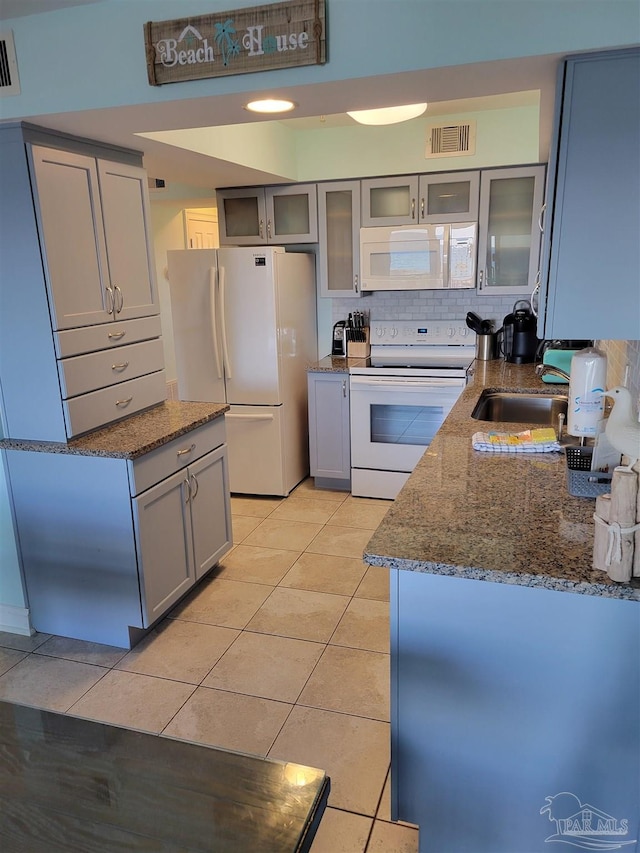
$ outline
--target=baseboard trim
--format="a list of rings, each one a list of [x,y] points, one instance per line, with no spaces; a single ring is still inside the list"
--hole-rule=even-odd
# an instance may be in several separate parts
[[[0,631],[26,636],[30,636],[35,633],[31,625],[29,609],[5,604],[0,604]]]

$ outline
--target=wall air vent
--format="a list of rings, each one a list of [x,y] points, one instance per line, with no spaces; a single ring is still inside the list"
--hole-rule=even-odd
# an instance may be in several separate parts
[[[0,97],[18,95],[20,94],[20,89],[16,56],[13,35],[12,31],[8,30],[6,31],[0,31]]]
[[[439,157],[466,156],[475,154],[476,121],[469,121],[461,124],[441,124],[428,127],[425,158]]]

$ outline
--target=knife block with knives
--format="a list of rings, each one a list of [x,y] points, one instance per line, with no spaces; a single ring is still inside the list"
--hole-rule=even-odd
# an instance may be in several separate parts
[[[347,353],[347,357],[356,358],[367,358],[370,353],[370,331],[369,326],[368,313],[358,311],[349,315],[346,328]]]

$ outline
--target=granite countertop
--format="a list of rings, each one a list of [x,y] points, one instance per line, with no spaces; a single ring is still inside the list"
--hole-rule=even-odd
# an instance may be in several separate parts
[[[640,600],[640,587],[612,582],[605,573],[592,569],[594,499],[572,497],[567,490],[565,456],[561,453],[515,454],[474,451],[470,443],[473,432],[486,430],[489,424],[471,418],[472,409],[483,389],[567,394],[568,385],[545,383],[535,375],[533,365],[514,365],[499,360],[473,363],[473,377],[366,547],[364,559],[369,564],[414,571],[624,599]],[[492,430],[517,431],[518,425],[491,423]]]
[[[310,363],[307,367],[307,372],[323,372],[348,373],[350,368],[366,366],[368,360],[364,358],[357,358],[335,357],[328,355],[319,361]]]
[[[202,425],[223,415],[229,408],[228,404],[215,403],[165,401],[157,406],[67,442],[48,442],[13,439],[0,439],[0,448],[53,453],[135,459]]]

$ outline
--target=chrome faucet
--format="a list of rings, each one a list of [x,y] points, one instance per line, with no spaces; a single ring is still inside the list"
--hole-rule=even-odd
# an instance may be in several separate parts
[[[540,377],[547,375],[555,376],[564,380],[569,381],[570,377],[569,373],[556,366],[545,364],[538,364],[535,369],[536,374]]]

